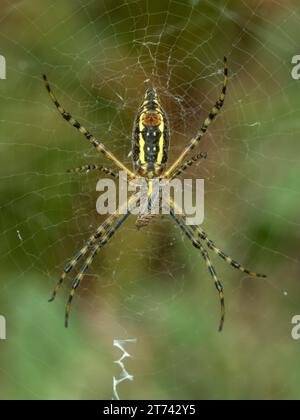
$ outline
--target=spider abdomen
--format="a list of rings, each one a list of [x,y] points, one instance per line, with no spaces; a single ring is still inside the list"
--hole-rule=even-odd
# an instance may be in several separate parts
[[[146,93],[144,102],[139,110],[135,121],[133,137],[133,158],[136,171],[141,175],[150,177],[159,175],[162,173],[168,159],[169,140],[170,136],[169,129],[169,124],[167,116],[165,112],[160,105],[156,91],[153,89],[148,89]]]

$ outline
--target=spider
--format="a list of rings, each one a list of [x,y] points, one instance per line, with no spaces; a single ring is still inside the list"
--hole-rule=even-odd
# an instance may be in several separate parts
[[[206,158],[206,153],[200,153],[187,160],[189,153],[193,151],[205,135],[209,127],[223,107],[225,99],[228,81],[228,63],[225,56],[224,61],[224,71],[222,91],[210,113],[197,133],[186,146],[176,161],[167,169],[170,135],[169,120],[160,103],[156,89],[150,87],[146,92],[143,102],[136,115],[133,132],[132,151],[134,170],[128,168],[97,138],[66,111],[56,98],[52,91],[46,75],[43,76],[47,91],[62,117],[74,127],[101,153],[121,171],[125,171],[129,179],[138,179],[142,177],[147,181],[150,190],[152,179],[159,177],[165,181],[169,181],[177,177],[193,164]],[[65,266],[60,278],[55,287],[49,301],[53,302],[59,290],[68,275],[83,257],[87,256],[84,263],[73,281],[65,311],[65,327],[68,327],[71,304],[75,294],[85,274],[100,250],[104,247],[130,215],[130,209],[125,214],[120,207],[117,211],[110,215],[97,229],[84,245]],[[258,274],[245,268],[217,247],[200,226],[190,226],[185,223],[185,214],[178,210],[174,201],[170,198],[170,216],[176,222],[195,248],[199,251],[207,266],[211,277],[218,292],[221,306],[221,319],[218,331],[222,331],[225,318],[225,304],[223,287],[209,256],[208,248],[233,267],[253,277],[266,278],[264,274]],[[120,175],[112,170],[99,165],[86,165],[79,167],[67,171],[80,173],[97,170],[116,178]],[[140,220],[140,226],[148,224],[150,220]]]

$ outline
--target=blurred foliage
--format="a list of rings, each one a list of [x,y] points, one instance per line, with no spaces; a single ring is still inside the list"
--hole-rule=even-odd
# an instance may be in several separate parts
[[[291,340],[291,318],[300,311],[299,276],[299,195],[300,163],[298,83],[291,78],[291,58],[299,52],[299,1],[249,1],[140,1],[100,0],[29,1],[4,0],[1,6],[1,52],[7,60],[7,80],[0,81],[1,109],[0,127],[1,231],[0,254],[1,261],[0,312],[7,320],[7,341],[0,341],[0,399],[110,399],[112,395],[112,378],[120,373],[113,362],[120,356],[112,344],[114,338],[137,337],[137,344],[128,346],[133,356],[126,365],[136,380],[121,385],[120,394],[123,399],[299,399],[300,379],[297,368],[300,343]],[[177,155],[205,117],[220,90],[222,60],[225,53],[229,57],[231,77],[226,106],[201,148],[208,151],[208,162],[188,172],[206,179],[205,229],[217,244],[246,265],[268,274],[268,280],[251,280],[213,257],[226,291],[227,315],[224,334],[217,334],[219,308],[216,294],[204,262],[169,219],[158,220],[145,230],[137,233],[132,220],[125,225],[98,258],[82,285],[72,311],[70,329],[63,328],[64,305],[68,289],[67,285],[51,306],[47,300],[65,262],[80,246],[102,220],[95,212],[97,175],[70,176],[64,173],[67,168],[100,160],[79,135],[60,119],[47,96],[41,78],[43,72],[47,73],[58,96],[69,110],[94,132],[122,159],[130,165],[129,151],[133,118],[148,80],[157,86],[170,117],[173,133],[171,159]]]

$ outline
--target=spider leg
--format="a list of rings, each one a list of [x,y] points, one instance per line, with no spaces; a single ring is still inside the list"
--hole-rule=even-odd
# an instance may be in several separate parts
[[[185,171],[195,163],[199,161],[204,160],[207,158],[207,154],[206,152],[202,152],[199,154],[194,156],[190,159],[183,163],[180,167],[174,174],[171,178],[170,180],[172,180],[178,177]]]
[[[260,278],[264,278],[268,277],[264,274],[260,274],[252,271],[244,267],[238,262],[236,261],[217,247],[212,240],[209,239],[205,231],[199,226],[191,226],[192,230],[196,233],[197,233],[200,238],[205,241],[205,242],[210,250],[211,249],[214,253],[220,257],[228,264],[244,273],[248,274],[252,277]]]
[[[183,215],[179,215],[175,213],[175,205],[171,199],[170,208],[170,215],[179,226],[191,242],[196,249],[200,250],[202,256],[205,261],[216,288],[219,294],[220,301],[221,307],[221,318],[220,322],[219,331],[222,331],[224,323],[225,317],[225,300],[223,287],[219,279],[218,279],[216,271],[213,265],[207,252],[199,240],[199,237],[195,233],[191,227],[186,225]]]
[[[196,146],[202,139],[206,133],[209,127],[221,110],[224,104],[227,89],[228,79],[228,64],[226,56],[224,59],[224,78],[222,91],[219,98],[215,104],[206,120],[204,122],[201,128],[196,135],[190,142],[183,151],[179,157],[171,166],[166,172],[165,177],[170,179],[179,167],[190,151],[192,151]]]
[[[81,268],[80,271],[74,280],[70,292],[65,311],[65,326],[67,329],[71,307],[72,302],[77,289],[79,286],[85,274],[88,270],[92,263],[94,259],[100,250],[100,249],[104,247],[112,237],[125,221],[129,217],[130,213],[128,213],[123,215],[101,238],[99,242],[94,246],[93,250]]]
[[[206,250],[202,245],[197,235],[193,231],[191,228],[186,225],[184,219],[175,213],[171,207],[171,216],[180,227],[185,234],[192,243],[194,247],[200,251],[209,271],[219,295],[220,302],[221,308],[221,318],[219,328],[220,333],[223,329],[225,318],[225,300],[223,287],[219,279],[218,279],[216,271],[214,267]]]
[[[209,249],[210,249],[217,255],[234,268],[253,277],[260,278],[265,278],[268,277],[264,274],[260,274],[250,270],[244,267],[239,263],[217,247],[213,241],[209,239],[205,231],[201,227],[197,225],[198,226],[189,226],[190,229],[200,238],[206,243]],[[181,218],[184,224],[185,215],[180,212],[178,208],[172,199],[170,201],[171,211],[176,212],[179,218]]]
[[[65,265],[63,272],[53,291],[52,295],[48,302],[54,301],[59,290],[67,276],[75,267],[81,258],[86,255],[89,250],[96,242],[100,238],[108,232],[115,222],[122,219],[124,211],[119,209],[118,211],[114,213],[110,216],[99,226],[95,232],[89,239],[81,250],[75,254],[73,258]]]
[[[102,172],[115,178],[119,178],[119,173],[116,172],[111,170],[111,169],[104,167],[100,165],[94,164],[91,165],[89,164],[78,167],[69,169],[65,172],[70,173],[89,173],[90,171],[94,171],[96,170]]]
[[[62,116],[67,122],[77,129],[80,133],[84,135],[91,144],[95,147],[97,151],[101,153],[108,159],[114,163],[120,170],[125,171],[130,178],[135,178],[135,174],[131,171],[120,161],[105,147],[103,143],[90,133],[86,128],[82,126],[80,122],[73,118],[71,114],[65,110],[63,106],[59,103],[51,88],[46,75],[42,75],[45,82],[46,88],[52,101],[55,105]]]

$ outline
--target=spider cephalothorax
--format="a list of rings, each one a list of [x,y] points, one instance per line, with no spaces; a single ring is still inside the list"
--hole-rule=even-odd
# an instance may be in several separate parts
[[[146,178],[149,193],[151,192],[152,178],[159,176],[166,184],[180,175],[187,169],[195,163],[206,158],[206,153],[195,155],[188,159],[186,158],[204,137],[210,125],[222,108],[224,103],[228,79],[227,59],[224,58],[224,80],[221,94],[198,132],[185,147],[176,161],[165,171],[168,155],[170,135],[168,118],[159,101],[156,90],[152,88],[147,90],[144,100],[136,116],[133,135],[133,158],[135,171],[132,171],[107,149],[101,141],[93,135],[66,111],[57,100],[51,89],[46,76],[43,76],[51,99],[64,119],[83,134],[91,144],[121,171],[125,171],[129,179],[139,180]],[[108,242],[130,215],[131,197],[124,210],[122,205],[101,224],[81,249],[66,265],[62,274],[54,290],[50,301],[54,300],[59,289],[69,273],[73,270],[81,259],[88,254],[87,258],[73,281],[65,313],[65,325],[68,326],[68,322],[71,303],[76,291],[89,267],[98,253]],[[169,203],[170,215],[201,255],[205,262],[219,295],[221,306],[221,315],[220,330],[222,330],[225,314],[224,294],[222,285],[212,264],[208,251],[210,249],[227,263],[244,273],[254,277],[266,277],[245,268],[222,251],[211,241],[204,230],[199,226],[191,226],[186,224],[186,215],[177,208],[174,202],[171,198]],[[68,171],[71,172],[87,172],[93,170],[98,170],[113,177],[118,178],[118,172],[96,164],[82,166]],[[139,219],[139,228],[150,223],[151,219],[145,217]],[[149,203],[151,203],[151,194],[149,194]]]
[[[140,175],[150,178],[161,175],[165,168],[168,159],[168,155],[170,134],[168,117],[160,104],[156,90],[152,88],[147,90],[144,101],[137,114],[135,121],[133,133],[133,143],[132,147],[134,164],[136,172]]]

